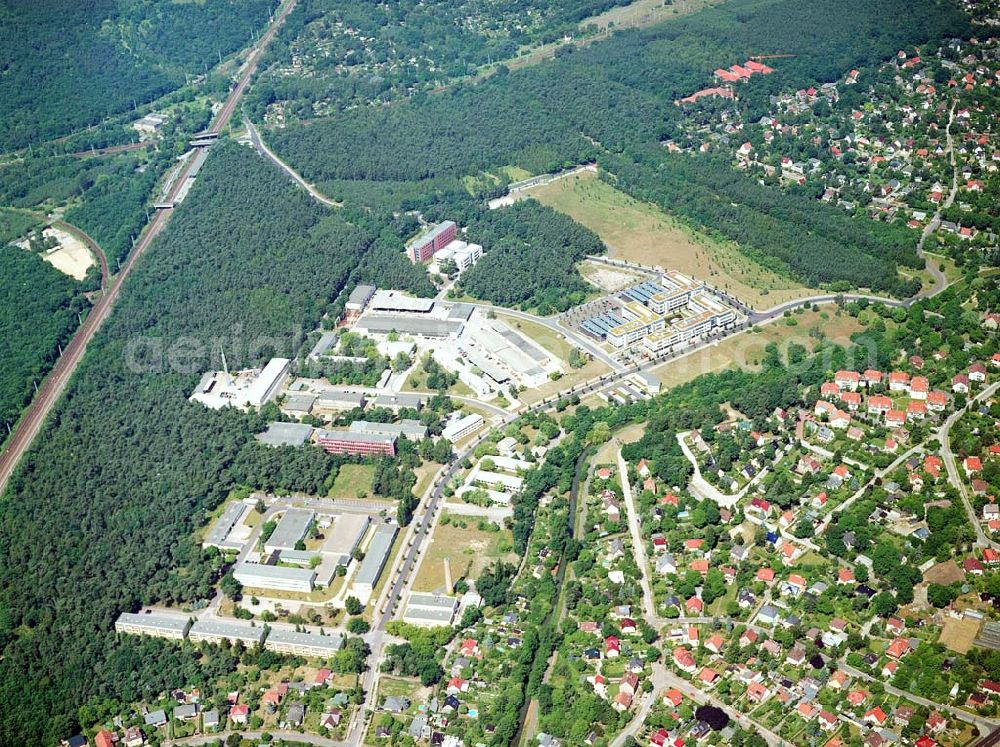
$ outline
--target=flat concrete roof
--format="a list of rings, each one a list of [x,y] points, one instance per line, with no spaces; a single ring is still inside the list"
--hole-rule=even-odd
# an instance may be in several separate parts
[[[408,607],[418,606],[442,610],[454,611],[459,603],[458,597],[442,594],[415,592],[410,592],[408,599]]]
[[[423,313],[427,313],[434,307],[435,301],[431,298],[420,298],[407,296],[397,291],[385,290],[380,290],[373,295],[369,305],[373,310],[400,311]]]
[[[348,308],[364,306],[376,291],[375,286],[362,284],[355,287],[350,294],[347,300],[346,304]]]
[[[184,615],[165,613],[152,611],[147,613],[121,613],[116,622],[123,624],[152,629],[167,630],[182,634],[186,631],[190,621],[188,616]]]
[[[301,423],[271,422],[266,431],[258,436],[258,440],[269,446],[301,446],[310,438],[313,432],[313,426]]]
[[[314,359],[318,358],[333,348],[337,341],[338,337],[337,333],[332,331],[328,331],[323,333],[309,354],[309,358]]]
[[[398,423],[381,423],[361,420],[351,422],[350,430],[359,433],[389,435],[419,439],[427,436],[427,427],[415,420],[403,420]]]
[[[305,509],[290,508],[285,511],[274,532],[264,545],[268,548],[287,549],[294,549],[296,543],[304,538],[309,525],[315,516],[313,511]]]
[[[387,334],[391,332],[396,332],[400,334],[410,334],[428,337],[445,337],[451,335],[457,336],[461,331],[464,325],[461,321],[405,316],[397,314],[385,314],[377,316],[371,315],[363,317],[356,324],[355,328],[376,334]]]
[[[228,638],[235,640],[245,640],[249,639],[259,643],[263,637],[264,631],[263,627],[255,627],[247,623],[232,622],[213,619],[198,619],[192,625],[189,634]]]
[[[292,631],[275,627],[270,629],[266,643],[279,643],[303,646],[321,646],[332,652],[340,651],[344,644],[342,636],[332,635],[320,635],[312,633]]]
[[[228,505],[220,516],[215,522],[203,542],[203,546],[217,546],[224,542],[226,538],[232,530],[236,523],[238,523],[249,509],[249,506],[241,502],[235,502]]]
[[[374,587],[387,559],[398,530],[397,526],[393,524],[379,524],[365,552],[365,556],[354,580],[354,584],[368,584]]]
[[[292,567],[241,562],[234,569],[234,575],[251,576],[266,580],[305,582],[311,582],[315,576],[315,571],[311,569]]]
[[[343,513],[335,517],[332,529],[328,531],[321,551],[325,554],[339,555],[338,561],[343,561],[344,556],[350,556],[363,538],[370,522],[370,516],[363,514]]]
[[[426,402],[426,396],[417,394],[399,393],[388,395],[380,395],[375,398],[372,403],[374,407],[397,408],[407,408],[420,409]]]

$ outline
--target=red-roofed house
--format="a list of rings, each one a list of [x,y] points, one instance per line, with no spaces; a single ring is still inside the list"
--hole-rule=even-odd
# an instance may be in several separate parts
[[[964,470],[967,476],[980,472],[982,469],[982,464],[981,459],[977,456],[969,456],[964,460],[963,465]]]
[[[906,372],[894,371],[889,374],[889,387],[891,391],[908,391],[909,387],[909,376]]]
[[[943,411],[947,406],[948,399],[946,393],[938,390],[935,390],[928,393],[927,400],[927,406],[929,410],[936,411]]]
[[[925,400],[930,389],[928,379],[923,376],[914,376],[911,381],[910,386],[910,396],[915,399],[921,400]]]
[[[888,718],[886,713],[878,705],[868,711],[864,716],[864,721],[874,726],[883,726]]]
[[[842,389],[848,389],[855,392],[861,381],[861,375],[857,372],[845,370],[841,370],[835,373],[834,382]]]
[[[115,742],[110,731],[102,728],[95,736],[94,741],[95,747],[114,747]]]
[[[685,609],[691,616],[698,615],[704,610],[704,602],[698,596],[691,596],[685,603]]]
[[[881,414],[886,413],[892,409],[892,401],[888,396],[880,395],[868,396],[866,404],[868,412],[872,414]]]
[[[886,650],[886,654],[890,659],[899,660],[909,653],[910,649],[908,641],[901,638],[896,638],[889,646]]]
[[[695,671],[697,667],[695,660],[689,651],[686,648],[680,647],[676,649],[675,648],[673,656],[675,664],[682,670],[691,673]]]

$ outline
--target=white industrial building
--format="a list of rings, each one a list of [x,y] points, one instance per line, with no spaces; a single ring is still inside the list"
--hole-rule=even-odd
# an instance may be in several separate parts
[[[232,374],[225,371],[208,372],[203,376],[190,398],[214,410],[229,406],[240,408],[259,407],[277,396],[289,375],[290,367],[290,360],[285,358],[273,358],[260,370],[248,370]]]
[[[214,523],[202,543],[202,547],[213,546],[222,549],[237,549],[241,548],[241,543],[227,542],[228,537],[236,525],[240,522],[250,509],[248,505],[241,502],[233,502],[226,507],[221,515]]]
[[[313,590],[316,575],[315,571],[309,568],[292,567],[242,562],[237,564],[233,572],[234,578],[244,587],[307,593]]]
[[[454,443],[470,435],[483,426],[485,421],[482,416],[476,413],[473,413],[451,421],[443,428],[442,436],[449,441]]]
[[[379,579],[390,554],[398,529],[395,524],[381,524],[376,527],[374,534],[365,550],[365,556],[352,583],[352,594],[366,604],[370,598]]]
[[[115,623],[115,628],[118,632],[136,635],[142,635],[177,640],[182,640],[185,636],[191,621],[188,616],[161,612],[149,611],[140,613],[121,613]]]
[[[457,597],[441,594],[410,592],[402,618],[404,622],[415,625],[429,627],[451,625],[459,608],[459,601]]]

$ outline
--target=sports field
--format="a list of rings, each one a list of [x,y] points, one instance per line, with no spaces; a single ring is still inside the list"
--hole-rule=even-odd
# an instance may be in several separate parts
[[[546,205],[566,214],[597,233],[609,248],[611,256],[645,265],[676,269],[735,294],[754,308],[762,309],[817,293],[795,281],[768,270],[742,254],[734,244],[720,242],[687,227],[654,205],[639,201],[616,189],[589,172],[583,172],[530,190],[530,195]]]

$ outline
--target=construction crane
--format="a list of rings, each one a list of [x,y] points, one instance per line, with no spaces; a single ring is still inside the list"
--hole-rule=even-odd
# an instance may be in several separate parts
[[[756,61],[768,59],[787,58],[792,58],[797,56],[793,54],[764,54],[762,55],[753,55],[748,58]]]

